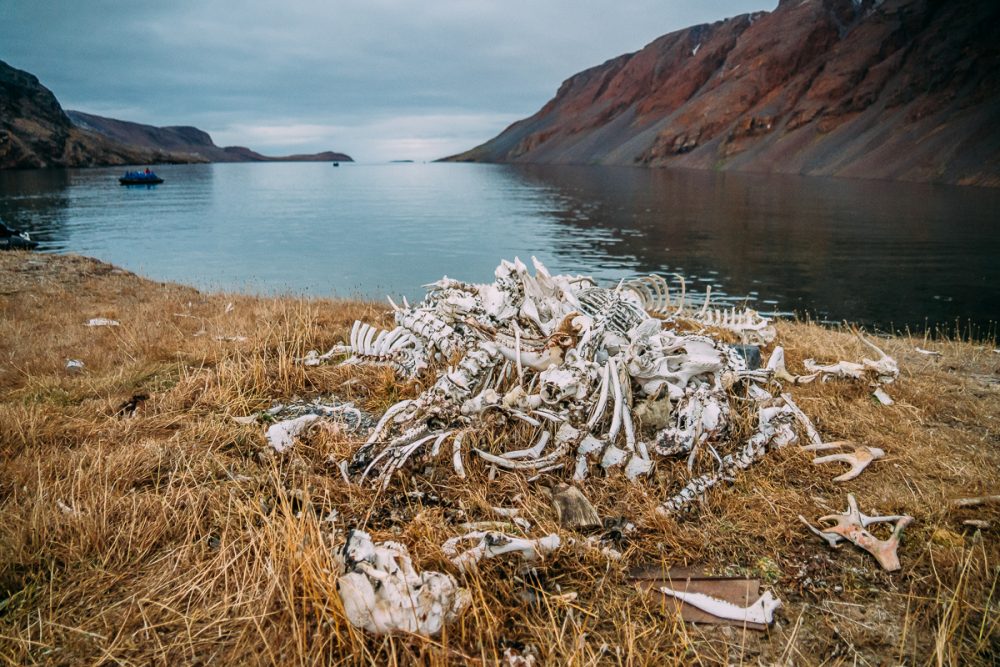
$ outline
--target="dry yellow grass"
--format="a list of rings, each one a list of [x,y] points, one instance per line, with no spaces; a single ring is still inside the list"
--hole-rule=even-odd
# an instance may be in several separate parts
[[[152,282],[85,258],[0,253],[0,658],[7,662],[57,664],[495,664],[506,646],[533,646],[543,664],[995,664],[1000,656],[998,508],[948,509],[951,498],[1000,492],[1000,395],[996,383],[1000,358],[988,344],[896,338],[883,343],[902,368],[891,408],[875,404],[863,386],[841,382],[790,388],[796,400],[829,439],[849,439],[884,448],[888,455],[849,484],[832,483],[834,471],[789,448],[772,454],[729,487],[715,489],[695,514],[676,521],[658,517],[653,509],[683,481],[682,464],[662,463],[648,484],[628,484],[618,475],[590,480],[584,489],[603,516],[623,516],[640,526],[620,562],[580,546],[565,547],[539,565],[540,581],[525,582],[515,560],[488,561],[466,584],[473,591],[474,605],[439,638],[372,637],[347,625],[336,592],[331,546],[343,539],[319,520],[332,508],[341,514],[337,527],[364,526],[377,538],[403,541],[422,569],[450,570],[439,544],[459,532],[454,518],[489,519],[488,505],[509,505],[520,492],[536,535],[559,529],[544,494],[513,475],[486,484],[486,470],[470,457],[468,482],[460,486],[447,470],[397,479],[387,494],[343,484],[329,456],[344,457],[352,445],[347,435],[316,430],[283,456],[270,455],[260,426],[241,426],[229,418],[269,407],[276,400],[334,392],[374,412],[419,388],[399,386],[387,372],[297,366],[292,359],[342,340],[354,319],[384,320],[384,308],[366,303],[212,294]],[[786,603],[769,634],[686,626],[629,586],[627,567],[651,561],[671,565],[700,564],[759,577]],[[900,550],[903,571],[889,575],[851,545],[832,551],[794,518],[844,510],[848,490],[856,494],[864,510],[914,515]],[[778,331],[793,370],[807,357],[856,359],[865,352],[850,335],[802,323],[784,323]],[[138,393],[149,396],[132,420],[115,416],[118,405]],[[441,501],[419,503],[400,491],[433,489]],[[101,316],[121,320],[121,327],[87,328],[84,321]],[[981,532],[961,524],[967,517],[988,520],[992,526]],[[534,604],[520,600],[526,585],[544,589]],[[82,373],[64,368],[70,357],[86,362]],[[937,358],[917,354],[915,344],[942,352]],[[545,595],[577,591],[569,604]],[[245,343],[213,340],[246,335]]]

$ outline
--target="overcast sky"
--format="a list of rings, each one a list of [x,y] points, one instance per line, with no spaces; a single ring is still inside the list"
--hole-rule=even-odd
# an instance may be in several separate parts
[[[775,0],[253,0],[223,2],[211,0],[0,0],[0,59],[36,75],[67,108],[154,125],[194,125],[209,132],[218,145],[244,145],[269,154],[340,150],[360,161],[437,158],[475,146],[497,134],[511,122],[536,112],[568,76],[618,55],[637,50],[663,33],[777,5]]]

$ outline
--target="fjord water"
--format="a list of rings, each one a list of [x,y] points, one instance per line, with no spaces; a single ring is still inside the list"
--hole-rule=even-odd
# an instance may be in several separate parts
[[[588,274],[606,282],[641,273],[682,274],[691,290],[702,292],[711,284],[714,298],[748,303],[762,311],[807,312],[820,319],[858,322],[883,328],[967,322],[990,329],[1000,311],[1000,190],[825,178],[600,167],[536,167],[465,164],[391,164],[261,163],[157,166],[166,184],[150,187],[119,187],[119,169],[0,171],[0,220],[31,232],[46,251],[79,253],[108,261],[155,279],[176,281],[209,289],[317,295],[420,298],[423,285],[444,275],[470,281],[489,281],[500,258],[537,256],[553,272]]]

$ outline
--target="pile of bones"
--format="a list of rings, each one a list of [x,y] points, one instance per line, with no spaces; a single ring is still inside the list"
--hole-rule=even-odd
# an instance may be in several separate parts
[[[770,344],[776,335],[771,322],[751,309],[712,309],[709,292],[696,302],[686,295],[682,278],[672,294],[667,281],[657,276],[639,277],[605,288],[586,276],[552,275],[534,258],[534,273],[517,259],[500,263],[493,284],[473,284],[445,278],[429,285],[426,297],[416,306],[392,304],[397,327],[387,331],[356,321],[348,342],[320,355],[312,351],[303,362],[310,366],[347,355],[342,363],[390,366],[402,379],[429,378],[430,386],[415,398],[392,404],[341,470],[352,482],[388,485],[395,472],[416,461],[446,457],[458,478],[466,478],[465,462],[474,455],[497,470],[536,476],[551,471],[582,480],[599,468],[607,474],[619,469],[632,481],[650,473],[659,457],[687,458],[690,479],[656,509],[665,515],[682,511],[711,488],[749,467],[769,450],[798,442],[811,450],[842,446],[823,442],[811,422],[786,393],[771,394],[778,380],[797,383],[841,377],[868,381],[878,392],[899,375],[895,360],[864,339],[876,358],[823,366],[807,360],[808,376],[793,376],[785,369],[783,349],[777,346],[764,367],[748,364],[747,346]],[[403,545],[390,542],[373,544],[365,532],[352,531],[341,553],[341,594],[352,623],[379,633],[396,629],[433,635],[467,600],[441,573],[415,573]],[[530,540],[489,532],[462,536],[478,541],[472,559],[514,551],[529,557],[558,545],[558,536]],[[467,445],[478,430],[512,428],[529,429],[528,447],[510,451],[490,451]],[[848,462],[852,468],[838,479],[849,479],[883,453],[875,448],[861,448],[815,460]],[[746,410],[757,426],[751,437],[725,452],[733,409]],[[425,578],[446,595],[424,604],[419,601]],[[692,474],[699,455],[711,464],[711,472]],[[460,553],[455,564],[468,565],[471,556]]]

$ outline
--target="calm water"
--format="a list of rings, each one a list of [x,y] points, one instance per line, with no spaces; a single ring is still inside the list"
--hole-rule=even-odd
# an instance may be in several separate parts
[[[462,164],[331,165],[327,163],[162,166],[156,170],[167,182],[154,188],[118,186],[119,169],[0,171],[0,220],[29,231],[50,251],[82,253],[118,264],[148,276],[205,287],[268,293],[420,297],[420,285],[447,276],[487,282],[500,258],[538,256],[552,271],[589,274],[606,281],[642,273],[681,273],[700,291],[708,286],[734,300],[746,300],[762,311],[807,312],[822,319],[859,321],[885,328],[966,321],[989,327],[1000,314],[1000,190],[828,179],[599,167],[521,167]]]

